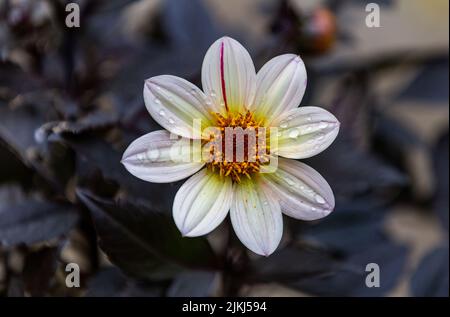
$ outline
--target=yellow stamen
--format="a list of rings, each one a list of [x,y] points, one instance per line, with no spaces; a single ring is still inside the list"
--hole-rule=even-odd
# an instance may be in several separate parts
[[[226,152],[223,147],[221,152],[212,145],[209,151],[211,159],[207,166],[212,172],[216,171],[216,166],[221,177],[231,177],[234,182],[241,182],[241,175],[244,175],[251,180],[252,174],[259,172],[261,164],[268,164],[268,148],[269,150],[268,141],[264,142],[264,149],[260,149],[258,153],[258,135],[256,135],[256,144],[253,148],[254,155],[250,156],[248,146],[244,146],[244,153],[245,159],[243,162],[231,161],[226,161],[224,156]],[[263,119],[257,120],[251,111],[246,111],[245,113],[233,114],[229,112],[225,115],[214,113],[218,127],[222,135],[222,140],[225,140],[225,128],[229,127],[234,128],[243,128],[241,129],[254,128],[256,132],[259,127],[263,127]],[[236,145],[233,140],[233,153],[236,153]],[[216,160],[213,158],[221,158],[220,160]]]

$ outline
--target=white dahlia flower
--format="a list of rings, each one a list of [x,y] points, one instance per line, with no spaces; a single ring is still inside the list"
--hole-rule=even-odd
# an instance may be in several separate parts
[[[339,130],[339,122],[330,112],[318,107],[298,107],[305,92],[307,77],[304,63],[299,56],[291,54],[280,55],[270,60],[256,73],[251,57],[245,48],[234,39],[223,37],[218,40],[208,49],[202,65],[202,81],[203,91],[184,79],[169,75],[156,76],[146,80],[144,87],[144,100],[149,113],[165,130],[151,132],[132,142],[124,153],[122,162],[130,173],[143,180],[158,183],[173,182],[191,176],[179,189],[174,200],[172,213],[176,224],[183,236],[192,237],[208,234],[222,222],[229,212],[235,233],[245,246],[257,254],[267,256],[274,252],[281,240],[283,231],[282,213],[294,218],[304,220],[314,220],[326,216],[333,210],[335,203],[333,192],[323,177],[312,168],[296,160],[312,157],[325,149],[335,140]]]

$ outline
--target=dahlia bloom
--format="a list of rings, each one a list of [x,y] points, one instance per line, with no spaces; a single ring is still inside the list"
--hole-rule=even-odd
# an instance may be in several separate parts
[[[281,240],[283,231],[282,213],[294,218],[304,220],[315,220],[326,216],[333,210],[335,203],[333,192],[323,177],[312,168],[296,160],[312,157],[325,149],[335,140],[339,130],[339,122],[330,112],[318,107],[298,107],[304,94],[307,81],[305,65],[299,56],[291,54],[280,55],[270,60],[256,73],[251,57],[245,48],[234,39],[223,37],[216,41],[208,50],[203,62],[201,75],[203,91],[184,79],[169,75],[156,76],[146,80],[144,86],[144,98],[146,107],[150,114],[165,130],[151,132],[132,142],[124,153],[122,162],[130,173],[143,180],[158,183],[173,182],[191,176],[179,189],[173,203],[173,218],[183,236],[192,237],[208,234],[222,222],[229,212],[232,225],[237,236],[247,248],[258,254],[267,256],[274,252]],[[248,135],[241,138],[236,135],[230,137],[224,133],[230,129],[239,129],[256,133],[252,138]],[[236,152],[239,148],[243,154],[238,161]],[[250,140],[257,141],[250,146]]]

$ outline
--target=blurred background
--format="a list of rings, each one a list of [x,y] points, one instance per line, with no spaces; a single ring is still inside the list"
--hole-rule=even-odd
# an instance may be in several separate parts
[[[65,25],[67,0],[0,0],[0,296],[449,296],[449,229],[449,134],[449,2],[445,0],[308,1],[232,0],[79,0],[80,28],[69,28]],[[144,79],[167,73],[185,78],[200,86],[200,67],[207,48],[223,34],[236,38],[248,49],[258,70],[268,59],[283,53],[301,54],[308,70],[308,86],[302,105],[324,106],[342,122],[339,136],[330,148],[306,162],[328,180],[336,196],[336,209],[328,218],[313,222],[303,222],[284,217],[285,232],[279,250],[266,259],[247,251],[235,236],[227,221],[207,237],[182,239],[171,218],[172,199],[183,181],[172,184],[150,184],[131,176],[119,162],[126,145],[139,136],[159,128],[144,108],[142,93]],[[367,263],[377,263],[380,268],[380,287],[368,288],[365,283]],[[366,26],[366,4],[373,1],[380,7],[380,28]],[[80,270],[80,287],[67,287],[66,264],[75,262]]]

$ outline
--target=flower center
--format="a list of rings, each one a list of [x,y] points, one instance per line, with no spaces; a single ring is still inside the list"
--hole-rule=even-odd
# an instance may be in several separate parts
[[[248,177],[251,180],[251,175],[260,171],[261,165],[269,162],[269,146],[266,141],[266,129],[262,125],[262,120],[258,121],[250,110],[244,113],[234,114],[228,112],[225,116],[218,113],[214,113],[217,125],[216,133],[210,136],[209,159],[207,166],[210,170],[218,172],[222,176],[230,176],[234,182],[240,182],[242,176]]]

